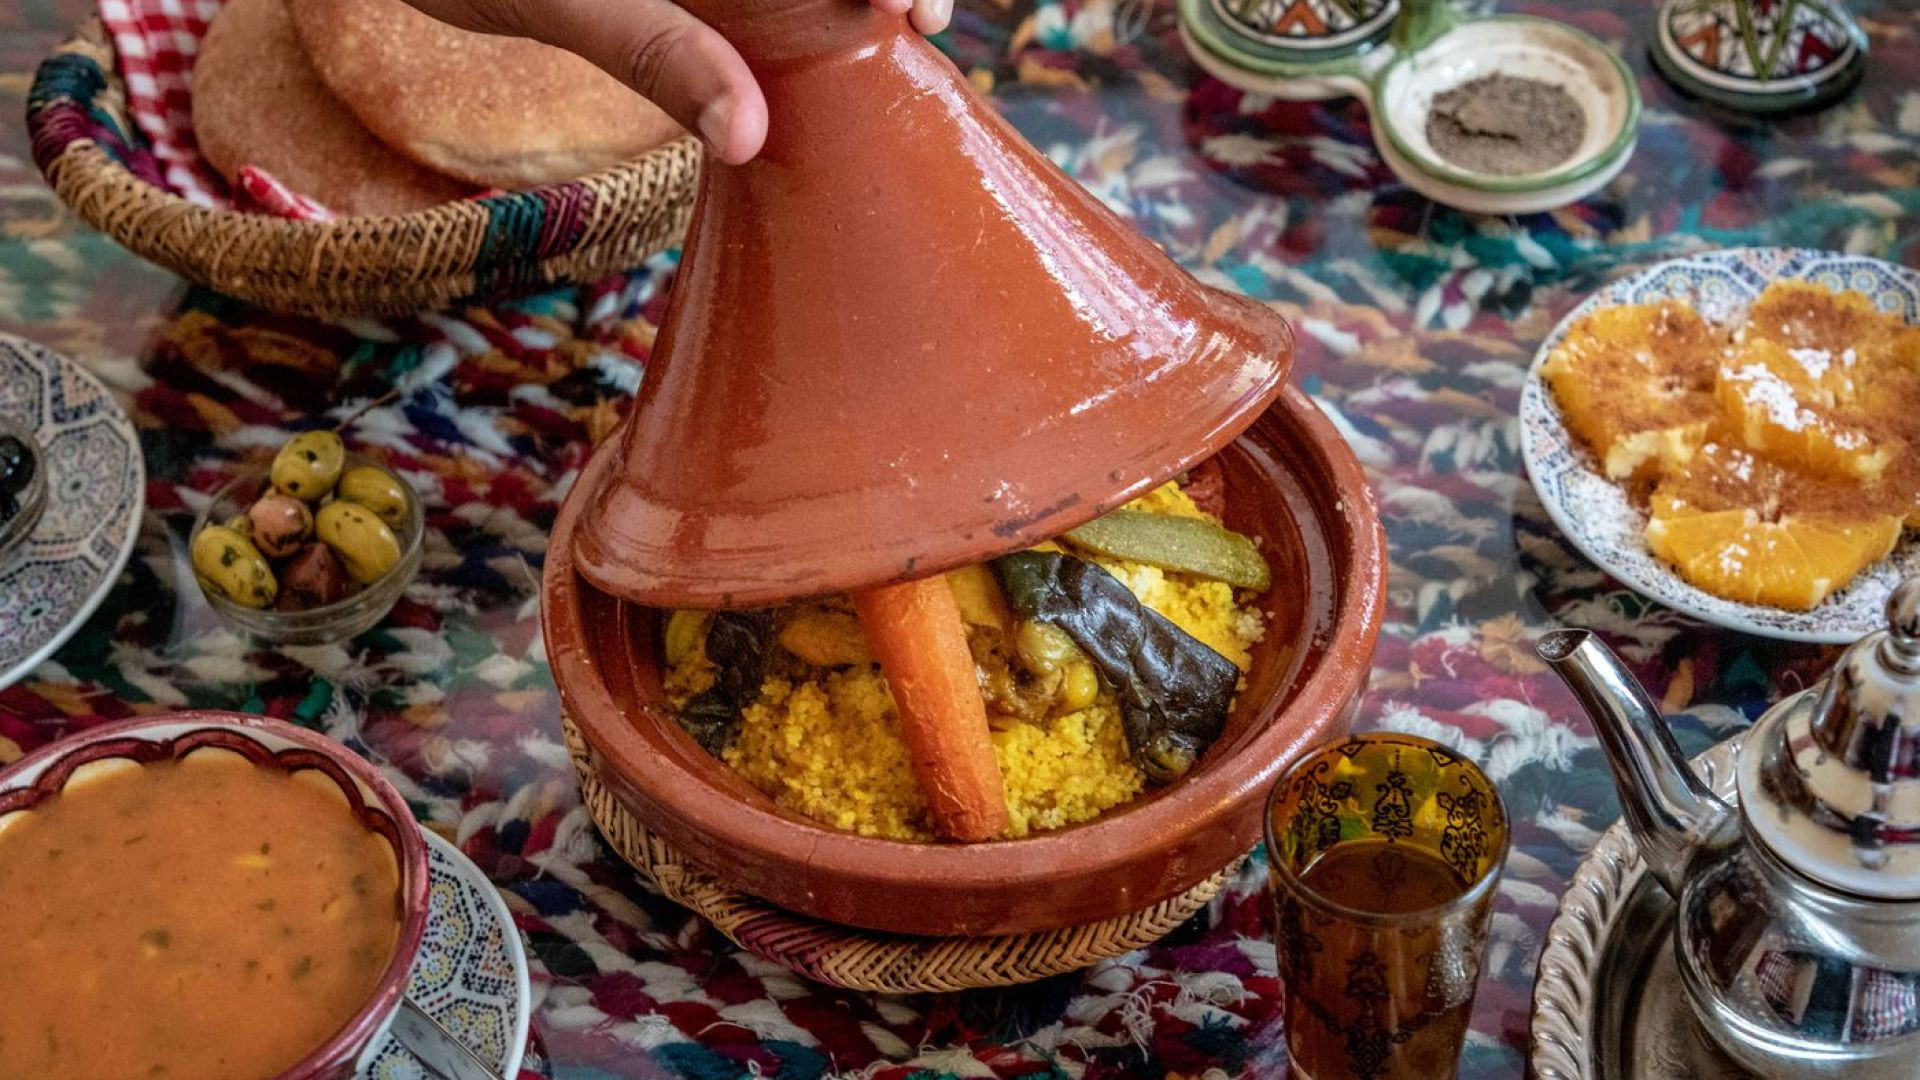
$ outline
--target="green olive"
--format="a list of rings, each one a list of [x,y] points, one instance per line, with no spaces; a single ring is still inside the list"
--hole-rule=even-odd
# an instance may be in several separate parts
[[[393,531],[369,509],[352,502],[337,500],[322,506],[316,516],[315,527],[317,537],[337,554],[350,575],[361,584],[371,584],[392,570],[401,558],[401,547]]]
[[[338,435],[330,431],[309,431],[295,436],[287,442],[277,454],[272,464],[270,474],[273,486],[282,493],[309,503],[316,502],[331,492],[340,477],[345,462],[345,448]]]
[[[246,607],[265,608],[273,602],[277,594],[277,582],[266,559],[244,535],[224,525],[208,525],[194,537],[191,547],[191,559],[196,578],[204,590]]]
[[[1028,669],[1036,674],[1050,674],[1067,664],[1082,657],[1080,650],[1069,635],[1057,626],[1031,619],[1020,621],[1015,636],[1015,648]]]
[[[356,503],[371,510],[387,524],[396,530],[402,527],[407,517],[408,496],[401,482],[386,470],[370,466],[355,466],[341,475],[336,491],[337,498]]]
[[[1096,670],[1090,662],[1083,660],[1075,660],[1067,663],[1063,671],[1063,677],[1057,700],[1057,711],[1062,714],[1077,712],[1090,706],[1096,701],[1100,688]]]
[[[674,610],[667,617],[664,633],[664,653],[669,666],[676,667],[694,656],[697,650],[704,650],[704,641],[708,626],[708,616],[706,612],[690,610]]]

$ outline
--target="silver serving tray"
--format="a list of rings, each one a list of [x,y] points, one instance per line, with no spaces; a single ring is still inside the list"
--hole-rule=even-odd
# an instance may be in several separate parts
[[[1547,933],[1535,983],[1531,1024],[1530,1066],[1536,1080],[1751,1080],[1751,1075],[1727,1060],[1698,1028],[1682,986],[1672,944],[1674,903],[1647,870],[1623,821],[1606,832],[1574,874]],[[1744,732],[1693,758],[1693,769],[1723,798],[1734,799],[1734,763]]]

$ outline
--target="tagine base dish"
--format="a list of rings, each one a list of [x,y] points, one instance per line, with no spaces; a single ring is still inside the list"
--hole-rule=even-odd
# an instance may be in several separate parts
[[[586,808],[608,844],[640,877],[670,899],[704,917],[733,944],[814,981],[846,989],[890,993],[945,992],[1020,985],[1078,970],[1160,940],[1198,912],[1236,876],[1242,860],[1237,860],[1185,892],[1123,917],[1048,931],[981,937],[921,937],[848,927],[802,915],[723,885],[633,816],[600,781],[580,732],[571,718],[563,717],[565,736]]]
[[[1725,1057],[1697,1024],[1685,991],[1672,945],[1676,904],[1648,871],[1624,822],[1613,824],[1574,873],[1547,935],[1534,990],[1529,1055],[1531,1074],[1541,1080],[1750,1080],[1750,1075]],[[1718,796],[1730,801],[1736,796],[1734,766],[1744,732],[1694,757],[1692,766]]]

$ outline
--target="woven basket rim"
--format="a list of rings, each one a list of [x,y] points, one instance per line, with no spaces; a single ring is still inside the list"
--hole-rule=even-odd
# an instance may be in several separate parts
[[[349,225],[361,228],[384,222],[404,225],[414,219],[464,205],[483,206],[491,200],[557,195],[599,179],[634,170],[649,161],[677,157],[686,147],[700,153],[701,142],[692,134],[684,134],[638,156],[564,181],[460,199],[421,209],[391,214],[337,214],[329,220],[311,220],[204,205],[190,200],[173,189],[149,182],[107,152],[103,171],[115,171],[159,195],[170,206],[196,217],[264,223],[294,231],[329,232]],[[124,102],[126,85],[118,67],[117,47],[97,14],[84,21],[49,54],[53,57],[80,49],[97,49],[116,62],[102,68],[108,82],[102,91]],[[84,142],[99,148],[98,139],[83,136],[66,142],[53,152],[55,160],[74,144]],[[128,133],[145,141],[146,136],[127,114]],[[29,116],[30,134],[37,130],[36,113]]]
[[[326,317],[402,315],[455,302],[479,301],[589,280],[625,270],[677,243],[691,214],[703,157],[699,141],[687,135],[627,161],[561,183],[448,202],[398,215],[349,215],[322,222],[204,206],[142,175],[119,158],[119,144],[144,151],[147,142],[128,112],[114,45],[100,19],[94,16],[56,47],[36,69],[26,115],[36,163],[62,202],[76,215],[129,250],[191,281],[273,310]]]
[[[599,780],[587,744],[571,717],[562,714],[563,732],[587,812],[608,844],[648,885],[710,922],[732,944],[814,981],[851,990],[892,993],[942,992],[1015,986],[1079,970],[1157,942],[1207,905],[1235,879],[1248,856],[1243,855],[1185,891],[1125,915],[1097,922],[1026,933],[975,937],[926,937],[849,927],[797,913],[725,885],[715,873],[692,861],[630,813]]]

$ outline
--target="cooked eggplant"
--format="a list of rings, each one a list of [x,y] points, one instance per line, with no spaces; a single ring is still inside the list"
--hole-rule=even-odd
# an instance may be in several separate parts
[[[1193,574],[1262,593],[1271,586],[1271,571],[1258,547],[1251,538],[1204,519],[1119,508],[1066,533],[1063,538],[1073,546],[1105,556]]]
[[[705,642],[707,657],[717,668],[714,684],[688,701],[679,711],[679,722],[706,751],[719,756],[737,737],[742,710],[757,698],[763,681],[769,648],[775,640],[775,621],[770,611],[731,611],[714,614]]]
[[[1026,551],[997,558],[993,565],[1010,607],[1019,616],[1062,629],[1091,661],[1102,682],[1116,693],[1132,758],[1152,782],[1167,783],[1185,774],[1224,729],[1240,672],[1232,662],[1138,600],[1124,584],[1096,564],[1056,552]]]

